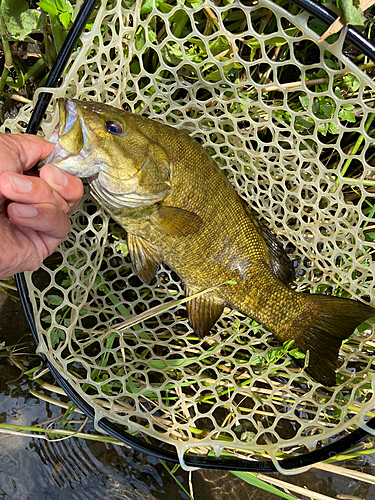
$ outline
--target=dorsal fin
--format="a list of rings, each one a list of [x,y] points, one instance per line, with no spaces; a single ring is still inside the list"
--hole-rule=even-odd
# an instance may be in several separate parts
[[[205,294],[192,299],[186,303],[186,305],[189,321],[193,329],[198,336],[202,338],[206,336],[221,316],[224,308],[224,302],[218,300],[210,294]],[[193,290],[185,287],[186,296],[189,296],[199,291],[197,290]]]
[[[136,273],[144,283],[149,284],[156,274],[162,260],[157,248],[149,243],[141,237],[128,233],[128,246],[131,259]]]
[[[266,262],[275,276],[282,282],[287,285],[295,279],[295,274],[292,263],[287,255],[283,246],[276,236],[272,233],[270,229],[261,222],[259,220],[256,213],[242,200],[245,208],[253,224],[264,242],[267,258]]]
[[[256,226],[264,241],[268,256],[269,256],[269,261],[267,262],[273,273],[281,282],[288,284],[295,279],[295,274],[292,263],[287,255],[283,246],[269,228],[257,220],[259,226]]]

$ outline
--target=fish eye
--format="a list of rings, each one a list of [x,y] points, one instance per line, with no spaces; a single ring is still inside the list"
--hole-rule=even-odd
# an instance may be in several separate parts
[[[110,120],[105,122],[105,127],[108,132],[112,134],[117,135],[121,134],[123,132],[123,128],[120,122]]]

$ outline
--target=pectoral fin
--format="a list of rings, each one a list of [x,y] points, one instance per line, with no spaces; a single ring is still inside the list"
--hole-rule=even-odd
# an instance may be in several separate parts
[[[129,251],[134,268],[137,274],[144,283],[149,284],[156,274],[162,259],[157,248],[146,241],[142,238],[129,233],[128,234],[128,245]]]
[[[192,299],[186,303],[187,310],[189,321],[196,334],[202,338],[208,334],[211,329],[221,316],[224,308],[224,303],[209,295],[208,293]],[[187,296],[191,295],[197,292],[199,290],[193,290],[186,288],[185,292]]]
[[[152,223],[157,226],[160,230],[172,235],[183,237],[196,233],[200,228],[203,220],[197,215],[193,213],[179,208],[166,206],[162,205],[158,205],[156,215],[151,220]]]

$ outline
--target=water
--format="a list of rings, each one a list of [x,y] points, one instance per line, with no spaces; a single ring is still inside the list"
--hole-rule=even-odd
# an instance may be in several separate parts
[[[57,441],[42,440],[34,437],[14,436],[4,436],[0,434],[0,500],[58,500],[62,499],[83,500],[109,499],[114,500],[184,500],[188,497],[159,461],[128,448],[74,438]],[[2,357],[0,361],[0,423],[29,426],[61,415],[61,410],[55,406],[32,396],[29,391],[29,383],[10,359]],[[216,470],[200,470],[190,474],[179,468],[175,475],[186,490],[192,493],[194,500],[247,500],[251,499],[276,500],[281,497],[255,489],[230,473]],[[375,499],[375,486],[326,472],[317,470],[291,477],[273,476],[321,493],[333,498]],[[20,303],[0,294],[0,341],[10,345],[31,339]],[[366,458],[351,462],[349,466],[373,475],[374,454]],[[310,497],[295,495],[304,500]],[[17,351],[13,354],[16,363]],[[85,429],[92,429],[91,423]]]

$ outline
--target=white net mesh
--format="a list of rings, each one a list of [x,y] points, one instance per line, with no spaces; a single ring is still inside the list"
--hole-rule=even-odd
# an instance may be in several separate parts
[[[374,85],[343,53],[343,35],[331,43],[317,43],[316,20],[287,3],[288,11],[269,0],[250,2],[195,1],[141,2],[103,2],[92,28],[82,36],[82,47],[73,55],[61,88],[54,94],[110,103],[184,129],[204,145],[227,174],[241,196],[265,218],[284,244],[296,264],[297,289],[332,293],[374,301],[373,231],[374,149],[370,133],[374,110]],[[27,276],[40,342],[39,349],[95,410],[97,419],[106,416],[132,433],[142,433],[176,447],[180,457],[188,450],[201,453],[240,450],[245,456],[270,456],[275,462],[279,453],[305,453],[358,426],[364,427],[374,403],[374,343],[368,330],[357,334],[341,348],[337,385],[329,390],[316,383],[287,357],[266,329],[235,311],[227,311],[212,332],[216,335],[207,341],[199,340],[189,326],[183,305],[120,332],[107,332],[118,321],[183,294],[179,278],[163,266],[151,286],[143,284],[135,274],[126,250],[126,235],[87,195],[74,215],[71,234],[39,272]],[[28,105],[2,128],[21,133],[32,112]],[[42,129],[50,136],[57,118],[51,107]]]

